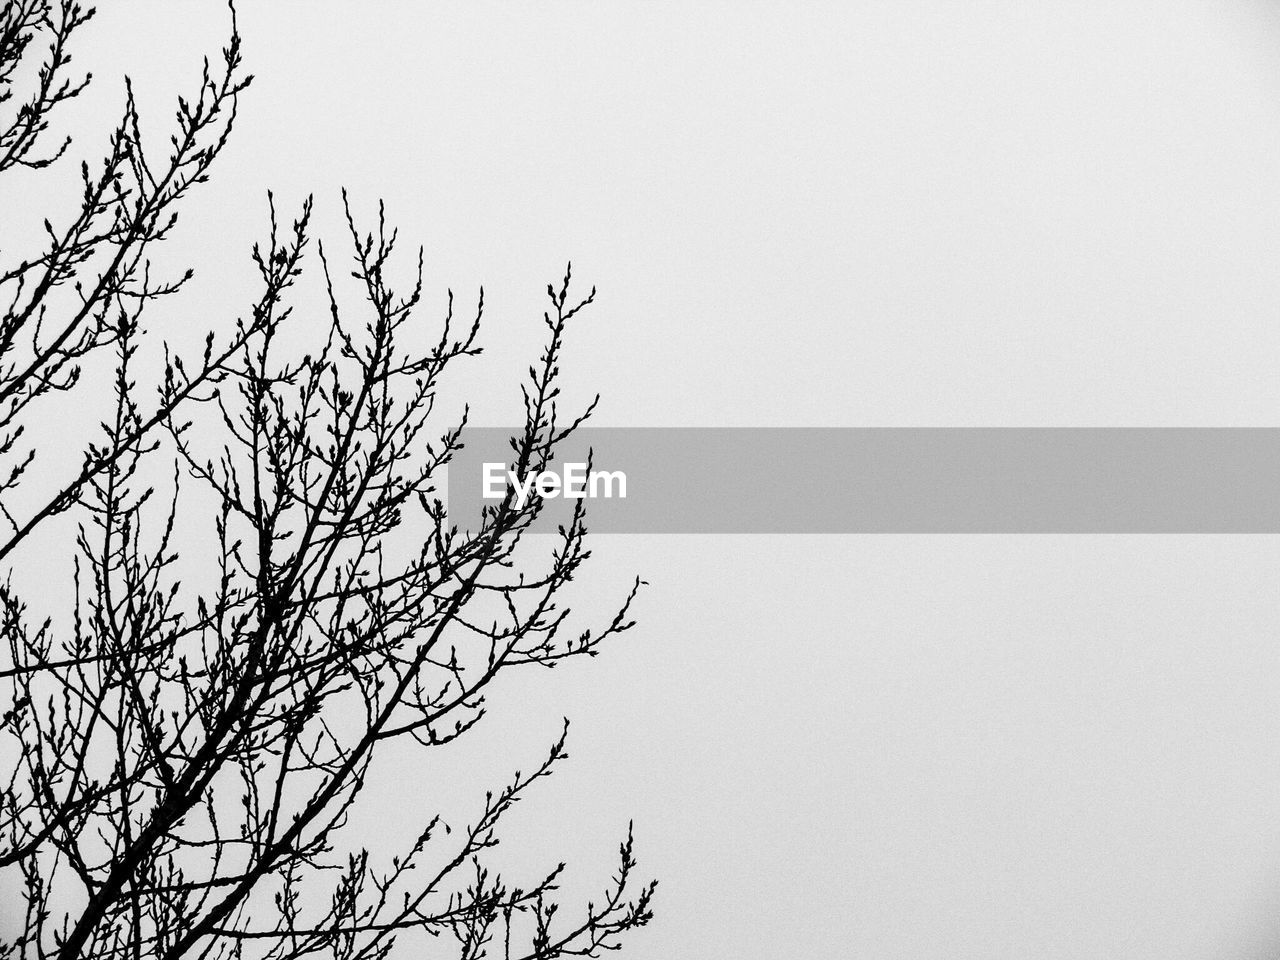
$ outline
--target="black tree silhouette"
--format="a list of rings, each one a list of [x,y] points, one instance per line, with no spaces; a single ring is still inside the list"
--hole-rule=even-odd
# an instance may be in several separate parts
[[[162,158],[144,146],[131,87],[100,165],[82,164],[78,210],[59,226],[47,220],[40,251],[0,266],[0,560],[20,564],[24,548],[64,535],[76,561],[66,611],[41,621],[10,578],[1,585],[0,870],[18,892],[2,909],[18,932],[0,944],[0,958],[297,957],[323,952],[345,960],[386,956],[408,930],[424,936],[403,947],[463,958],[593,956],[651,918],[652,883],[636,885],[630,834],[602,898],[574,911],[556,905],[562,863],[525,885],[513,885],[485,866],[503,814],[565,755],[563,735],[533,769],[489,793],[470,827],[450,830],[436,817],[395,857],[352,846],[343,833],[377,751],[396,740],[432,748],[468,733],[484,713],[484,692],[505,668],[594,655],[602,641],[633,626],[627,614],[640,580],[601,630],[569,630],[561,591],[588,558],[582,500],[543,568],[532,571],[521,544],[541,505],[508,498],[486,509],[475,531],[450,525],[434,484],[460,445],[465,416],[438,427],[437,392],[452,362],[476,354],[484,292],[471,319],[455,321],[452,293],[429,348],[406,347],[409,328],[422,329],[422,251],[407,265],[408,285],[396,292],[397,236],[380,205],[373,229],[363,231],[343,194],[359,305],[341,305],[322,242],[308,253],[312,201],[282,224],[271,201],[269,236],[252,250],[261,292],[242,321],[208,335],[194,357],[165,346],[162,377],[147,385],[142,314],[189,279],[154,280],[149,251],[172,232],[183,197],[206,178],[234,127],[239,96],[248,86],[233,9],[231,38],[190,98],[178,98],[175,130]],[[69,44],[94,13],[68,0],[12,0],[0,14],[0,172],[42,170],[68,152],[70,141],[47,143],[51,116],[89,81],[69,74]],[[571,299],[569,272],[548,290],[546,347],[523,385],[524,427],[512,440],[512,468],[521,475],[541,470],[596,404],[569,418],[558,413],[560,355],[566,327],[594,298]],[[92,368],[114,371],[100,430],[62,481],[51,485],[34,452],[53,437],[46,402],[85,395]],[[179,503],[204,509],[217,546],[206,581],[193,583],[183,556]],[[328,295],[318,323],[289,303],[308,256]],[[310,353],[296,347],[314,330]]]

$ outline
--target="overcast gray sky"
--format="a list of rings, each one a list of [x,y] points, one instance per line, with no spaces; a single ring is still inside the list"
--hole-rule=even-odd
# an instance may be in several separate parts
[[[235,138],[174,240],[201,268],[183,303],[193,319],[227,318],[227,294],[246,282],[270,187],[285,205],[314,190],[323,224],[337,228],[341,185],[367,210],[381,196],[406,233],[426,244],[432,289],[488,290],[487,359],[456,387],[484,425],[510,424],[519,407],[512,381],[538,348],[541,291],[569,259],[601,298],[564,358],[572,391],[604,391],[601,426],[1280,425],[1280,15],[1262,0],[849,2],[607,3],[243,2],[240,23],[256,79]],[[622,954],[642,960],[851,956],[882,958],[1268,958],[1280,955],[1280,546],[1274,537],[682,537],[601,537],[587,603],[605,604],[636,570],[653,583],[639,608],[641,627],[605,657],[514,688],[473,742],[431,769],[389,765],[369,829],[393,832],[404,810],[457,799],[538,755],[565,713],[575,720],[570,763],[521,814],[517,866],[568,853],[580,881],[605,870],[628,817],[636,818],[642,865],[662,879],[657,921]],[[130,2],[105,8],[78,58],[101,78],[76,122],[107,124],[126,68],[158,118],[226,27],[219,3]]]

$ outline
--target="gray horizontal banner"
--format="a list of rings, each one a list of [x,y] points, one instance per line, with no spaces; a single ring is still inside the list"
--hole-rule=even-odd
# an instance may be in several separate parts
[[[562,445],[548,478],[517,477],[517,495],[542,496],[546,507],[538,527],[551,530],[571,514],[572,496],[584,496],[591,532],[623,533],[1280,533],[1280,428],[583,428]],[[464,448],[447,470],[450,522],[475,529],[488,491],[499,499],[507,486],[513,429],[471,428],[463,433]]]

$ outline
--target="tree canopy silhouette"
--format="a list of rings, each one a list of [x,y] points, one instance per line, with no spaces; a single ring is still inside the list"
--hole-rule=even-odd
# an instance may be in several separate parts
[[[460,958],[593,956],[650,919],[654,884],[637,881],[630,833],[600,899],[575,907],[557,902],[562,863],[518,885],[486,866],[503,814],[566,755],[563,735],[533,767],[488,793],[463,830],[429,819],[406,850],[370,852],[343,833],[378,752],[395,741],[430,750],[468,733],[484,713],[484,693],[504,669],[594,655],[603,641],[632,627],[628,611],[641,581],[598,629],[572,628],[561,591],[589,558],[581,500],[544,566],[534,570],[521,545],[542,504],[505,499],[486,509],[475,530],[451,525],[435,484],[459,446],[466,416],[441,424],[437,393],[454,361],[477,354],[484,297],[461,319],[451,296],[435,320],[424,319],[423,250],[406,255],[382,208],[365,228],[344,193],[348,249],[336,255],[311,238],[312,201],[282,220],[271,200],[268,233],[252,250],[260,290],[240,321],[209,332],[195,352],[166,346],[155,376],[148,377],[144,320],[193,275],[156,278],[152,248],[172,233],[183,198],[205,180],[233,130],[239,101],[249,84],[233,10],[231,36],[219,56],[206,60],[198,90],[178,98],[172,138],[159,150],[144,140],[131,86],[103,158],[82,164],[75,212],[45,221],[40,247],[14,255],[14,241],[0,237],[0,559],[12,569],[32,549],[75,555],[63,613],[38,617],[11,575],[0,587],[0,877],[12,880],[1,958],[332,957],[348,960],[383,957],[410,931],[423,936],[404,948]],[[94,12],[68,0],[11,0],[0,11],[0,175],[40,176],[73,149],[71,139],[50,139],[51,119],[89,83],[70,67],[70,48]],[[522,475],[543,469],[595,405],[571,416],[560,411],[559,366],[566,330],[595,296],[573,297],[569,271],[547,290],[545,347],[523,383],[523,428],[512,440],[512,467]],[[65,434],[45,414],[69,398],[91,405],[100,427],[62,476],[39,453]],[[194,579],[179,509],[205,510],[213,550]],[[324,283],[325,307],[309,310],[292,300],[304,267]],[[95,402],[93,372],[111,371],[109,404]],[[354,304],[338,292],[338,273],[354,278],[363,296]],[[412,346],[430,323],[429,346]]]

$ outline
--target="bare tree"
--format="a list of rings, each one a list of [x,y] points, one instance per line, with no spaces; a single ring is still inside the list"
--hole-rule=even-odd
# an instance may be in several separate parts
[[[154,279],[149,251],[172,230],[182,198],[205,178],[233,129],[238,100],[248,85],[233,16],[231,38],[191,96],[178,99],[175,130],[164,152],[145,148],[131,88],[101,163],[82,165],[79,210],[60,226],[47,221],[39,252],[15,259],[6,240],[0,274],[0,560],[17,565],[33,541],[64,535],[75,562],[65,611],[42,619],[9,578],[1,587],[0,875],[17,879],[18,902],[2,906],[20,932],[0,947],[2,958],[300,957],[323,951],[343,960],[386,956],[408,930],[424,935],[412,948],[459,958],[594,956],[649,919],[653,884],[636,883],[630,834],[600,900],[562,911],[555,900],[563,863],[517,886],[485,866],[504,813],[565,755],[563,735],[533,768],[486,795],[469,827],[457,831],[432,818],[409,847],[385,858],[350,844],[343,831],[379,750],[398,740],[429,750],[467,733],[484,714],[484,694],[503,669],[595,655],[602,641],[633,626],[627,612],[640,581],[600,630],[570,630],[561,591],[588,558],[581,501],[543,569],[532,571],[520,545],[542,502],[507,499],[486,509],[475,531],[450,525],[434,483],[459,446],[465,417],[437,426],[437,391],[454,360],[475,355],[484,297],[466,321],[455,318],[452,293],[426,348],[409,345],[423,309],[422,250],[400,264],[398,238],[380,206],[372,229],[362,229],[343,195],[358,305],[343,304],[322,242],[310,251],[311,200],[284,222],[270,203],[270,234],[252,251],[261,291],[241,321],[209,335],[193,357],[165,347],[163,374],[146,383],[143,314],[190,278]],[[89,81],[69,73],[69,44],[94,13],[69,0],[9,0],[0,19],[0,174],[45,169],[69,150],[69,141],[47,142],[51,116]],[[566,328],[594,297],[571,298],[569,272],[547,290],[546,346],[523,386],[524,429],[512,439],[512,468],[522,475],[543,469],[594,406],[567,418],[558,410],[560,356]],[[34,453],[49,436],[37,413],[91,385],[81,370],[112,369],[111,403],[72,473],[51,486]],[[217,550],[204,566],[180,561],[189,503],[206,512]],[[326,306],[317,318],[290,301],[306,260],[324,281]]]

